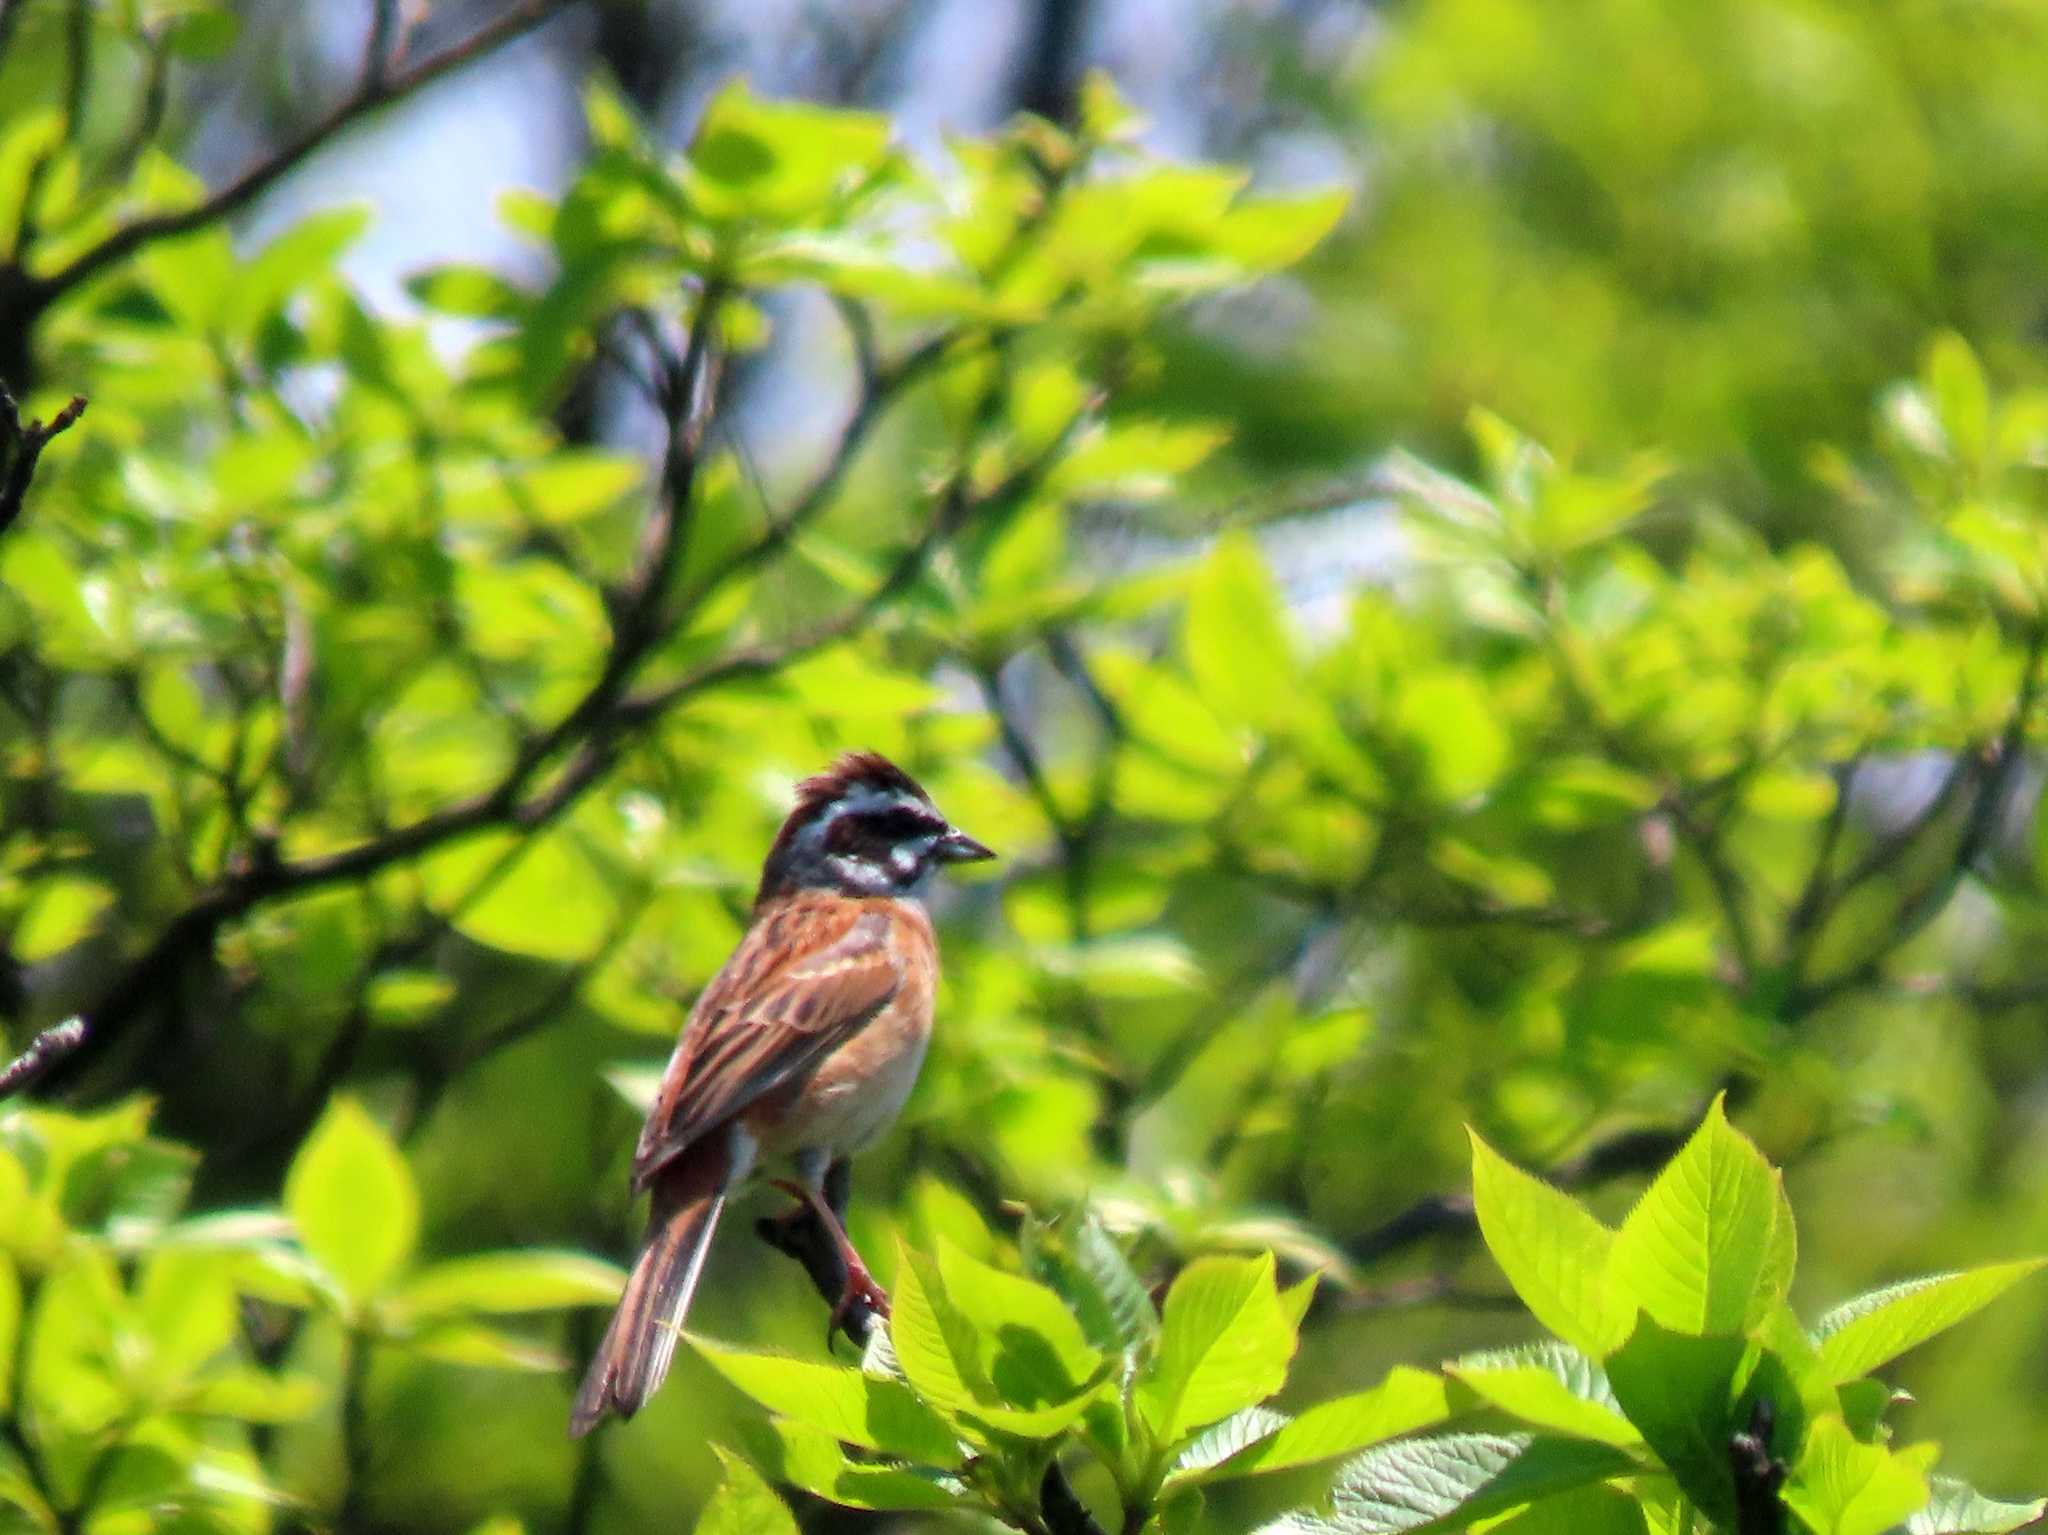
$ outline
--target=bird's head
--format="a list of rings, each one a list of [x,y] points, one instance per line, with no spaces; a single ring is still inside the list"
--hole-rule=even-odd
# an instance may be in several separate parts
[[[783,824],[765,862],[757,903],[801,889],[829,889],[852,895],[914,896],[941,865],[994,858],[994,852],[952,824],[910,775],[877,752],[853,752],[840,757],[829,769],[798,784],[797,804]]]

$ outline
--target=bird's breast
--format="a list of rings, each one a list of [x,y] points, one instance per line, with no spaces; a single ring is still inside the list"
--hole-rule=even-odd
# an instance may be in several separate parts
[[[880,1137],[897,1118],[916,1082],[930,1037],[932,1020],[931,994],[925,989],[921,995],[898,995],[876,1018],[820,1063],[803,1086],[791,1112],[783,1119],[779,1138],[791,1140],[790,1151],[803,1146],[830,1148],[836,1156],[859,1151]]]

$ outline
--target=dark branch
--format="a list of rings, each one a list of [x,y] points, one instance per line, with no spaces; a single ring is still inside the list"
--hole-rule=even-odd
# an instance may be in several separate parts
[[[1978,752],[1960,752],[1936,800],[1944,804],[1956,784],[1975,778],[1974,794],[1954,851],[1931,878],[1902,895],[1877,945],[1860,960],[1832,977],[1796,986],[1785,1002],[1784,1015],[1789,1022],[1801,1019],[1844,995],[1882,980],[1886,959],[1904,947],[1947,908],[1955,892],[1989,846],[2023,760],[2026,729],[2041,691],[2044,651],[2048,651],[2048,627],[2029,634],[2018,694],[1999,739]],[[1914,820],[1913,837],[1939,812],[1932,808]]]
[[[1736,1535],[1784,1535],[1786,1509],[1779,1492],[1787,1476],[1787,1465],[1772,1455],[1770,1446],[1775,1414],[1770,1397],[1760,1395],[1753,1403],[1747,1427],[1731,1436],[1727,1451],[1736,1497]]]
[[[83,1018],[73,1017],[38,1034],[21,1054],[0,1070],[0,1099],[7,1098],[32,1086],[46,1072],[75,1051],[85,1042],[87,1031]]]
[[[1621,1176],[1651,1172],[1663,1166],[1685,1142],[1691,1132],[1690,1126],[1683,1130],[1637,1129],[1619,1133],[1550,1171],[1546,1181],[1565,1189],[1596,1185]],[[1361,1265],[1433,1237],[1446,1235],[1467,1236],[1478,1229],[1471,1195],[1464,1191],[1431,1195],[1418,1200],[1391,1218],[1345,1245],[1350,1258]]]
[[[24,423],[12,395],[0,383],[0,535],[4,535],[19,515],[43,450],[51,440],[73,426],[86,409],[86,398],[76,395],[48,422],[32,419]]]
[[[522,748],[496,785],[416,820],[331,853],[288,862],[276,857],[274,846],[255,847],[177,917],[116,979],[103,999],[85,1012],[96,1046],[161,995],[189,957],[207,953],[222,926],[268,900],[362,879],[486,828],[532,830],[550,823],[607,773],[630,738],[687,700],[744,680],[772,675],[810,654],[859,631],[918,578],[936,548],[972,515],[1010,503],[1034,489],[1080,428],[1093,401],[1053,444],[990,491],[971,493],[971,452],[963,451],[957,474],[937,495],[929,523],[867,596],[832,618],[778,641],[736,649],[666,683],[631,692],[634,677],[676,621],[664,604],[698,458],[716,406],[710,339],[723,288],[711,283],[700,299],[686,355],[667,373],[664,389],[680,416],[663,473],[664,493],[645,533],[633,568],[612,596],[613,646],[599,677],[569,713]]]
[[[208,226],[244,208],[346,128],[372,112],[402,98],[530,30],[567,5],[570,0],[521,0],[469,37],[403,71],[390,70],[382,41],[370,50],[365,69],[346,100],[269,157],[190,208],[143,217],[125,224],[51,275],[31,281],[24,309],[28,320],[76,286],[151,243]],[[378,6],[380,19],[388,7]]]

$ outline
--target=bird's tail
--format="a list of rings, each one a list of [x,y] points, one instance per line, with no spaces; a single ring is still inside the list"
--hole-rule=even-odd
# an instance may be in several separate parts
[[[670,1367],[679,1336],[726,1200],[731,1160],[723,1136],[714,1136],[694,1147],[656,1175],[647,1234],[614,1316],[592,1360],[572,1409],[570,1437],[583,1437],[611,1410],[630,1418],[660,1386]]]

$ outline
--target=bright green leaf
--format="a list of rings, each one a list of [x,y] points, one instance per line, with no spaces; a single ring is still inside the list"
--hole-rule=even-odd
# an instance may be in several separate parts
[[[695,1528],[697,1535],[799,1535],[799,1527],[785,1504],[745,1461],[721,1447],[714,1447],[724,1471],[724,1478],[703,1509]]]
[[[2033,1259],[1910,1280],[1860,1296],[1823,1316],[1817,1328],[1821,1364],[1833,1381],[1847,1381],[1865,1374],[1971,1316],[2048,1261]]]
[[[336,1097],[299,1150],[287,1174],[283,1202],[308,1253],[335,1278],[358,1307],[380,1295],[412,1256],[418,1236],[419,1204],[414,1178],[401,1152],[383,1128],[352,1098]]]
[[[1203,1479],[1218,1479],[1286,1469],[1353,1453],[1377,1443],[1435,1425],[1449,1415],[1444,1380],[1430,1373],[1403,1366],[1394,1369],[1377,1387],[1317,1404],[1218,1462]]]
[[[2048,1510],[2048,1498],[2039,1498],[2026,1502],[2008,1502],[1988,1498],[1957,1479],[1938,1476],[1929,1478],[1931,1493],[1928,1503],[1906,1521],[1906,1535],[2002,1535],[2041,1519]]]
[[[1664,1327],[1697,1335],[1738,1332],[1781,1300],[1791,1273],[1784,1249],[1774,1237],[1779,1199],[1775,1174],[1756,1147],[1728,1124],[1718,1096],[1704,1122],[1646,1191],[1615,1237],[1609,1271],[1611,1287],[1632,1297]]]
[[[956,1434],[902,1382],[865,1374],[851,1368],[729,1348],[692,1335],[690,1341],[702,1356],[734,1386],[770,1410],[822,1430],[843,1441],[927,1464],[957,1466],[961,1457]]]
[[[1641,1434],[1623,1414],[1601,1367],[1579,1351],[1563,1343],[1543,1343],[1527,1347],[1467,1356],[1445,1366],[1446,1373],[1487,1403],[1537,1428],[1621,1446],[1641,1443]]]
[[[1784,1501],[1816,1535],[1882,1535],[1927,1504],[1930,1494],[1926,1471],[1933,1458],[1932,1447],[1915,1447],[1900,1451],[1857,1441],[1839,1417],[1826,1417],[1813,1423],[1804,1448],[1781,1493]]]
[[[392,1312],[407,1318],[436,1318],[469,1314],[514,1314],[581,1306],[608,1306],[616,1303],[625,1280],[625,1273],[610,1263],[573,1252],[522,1250],[473,1256],[441,1262],[421,1270],[389,1297]]]
[[[1515,1167],[1473,1133],[1473,1193],[1476,1215],[1487,1246],[1518,1295],[1537,1320],[1559,1336],[1597,1358],[1606,1355],[1628,1335],[1630,1316],[1609,1292],[1607,1276],[1614,1236],[1571,1198]]]
[[[1574,1439],[1467,1433],[1399,1441],[1368,1450],[1342,1468],[1332,1494],[1332,1518],[1339,1531],[1392,1535],[1425,1526],[1452,1530],[1528,1502],[1591,1485],[1638,1469],[1632,1458],[1609,1446]]]
[[[1166,1297],[1157,1354],[1139,1385],[1137,1399],[1145,1417],[1161,1440],[1172,1443],[1193,1429],[1263,1400],[1279,1390],[1295,1346],[1295,1332],[1280,1307],[1271,1255],[1251,1259],[1204,1258],[1188,1265],[1176,1278]]]

